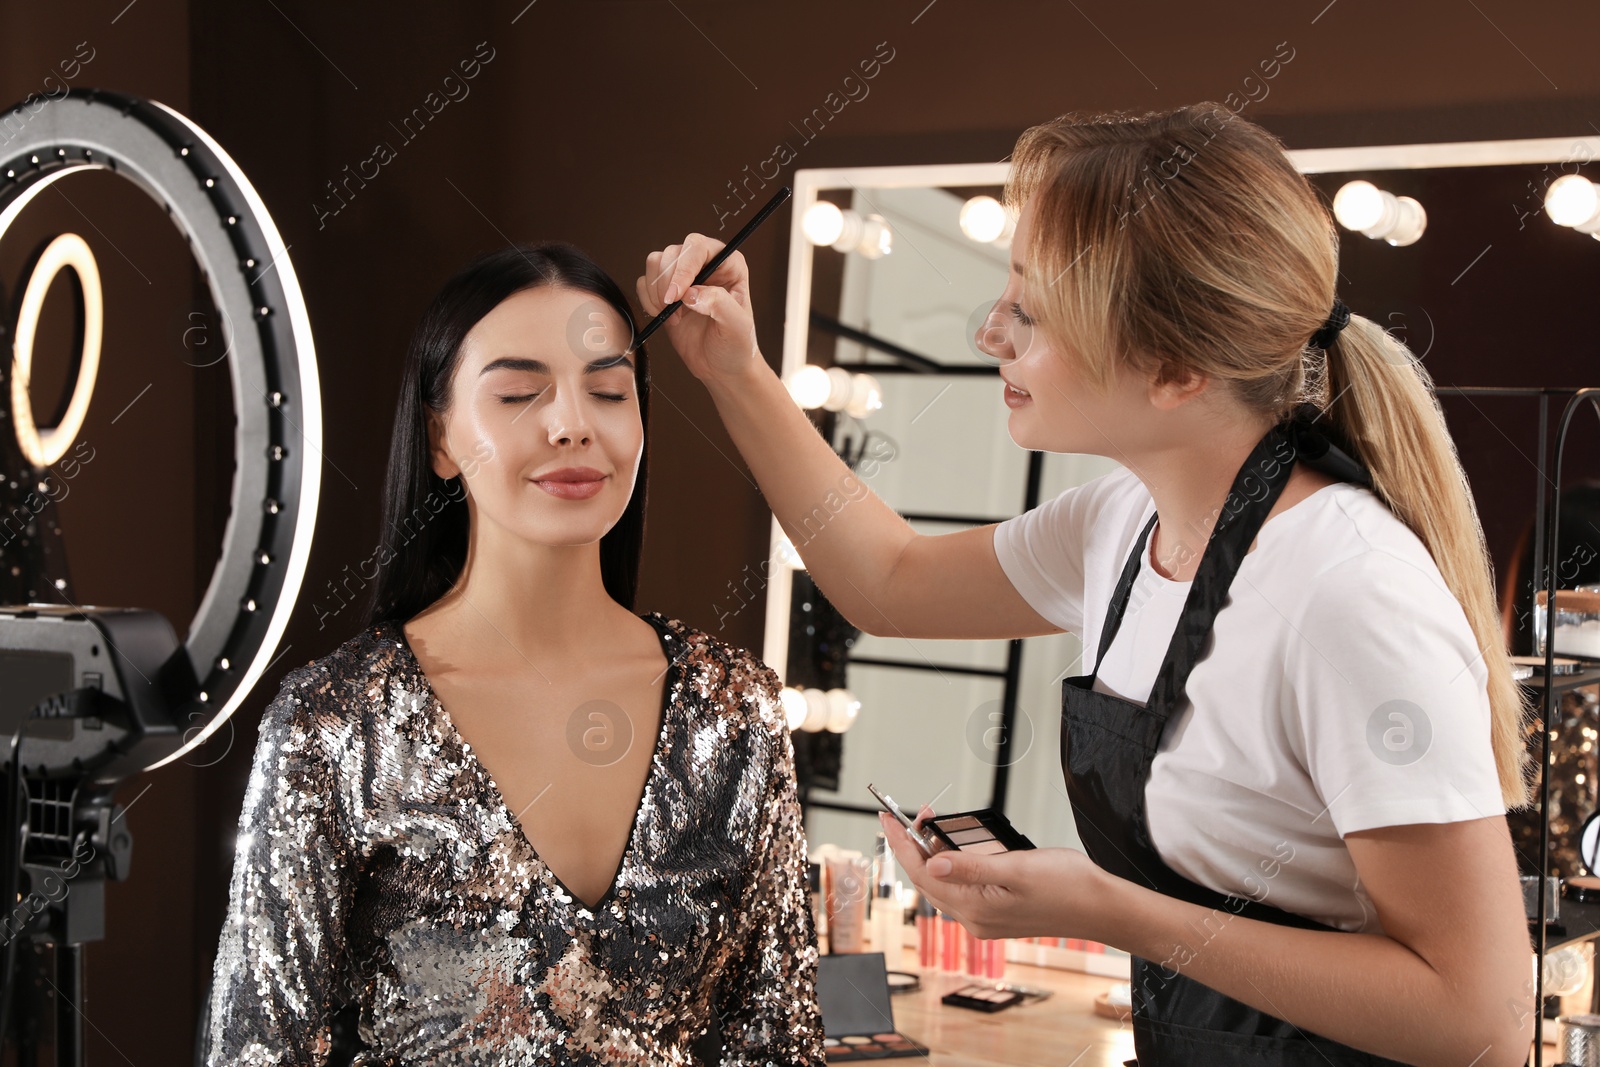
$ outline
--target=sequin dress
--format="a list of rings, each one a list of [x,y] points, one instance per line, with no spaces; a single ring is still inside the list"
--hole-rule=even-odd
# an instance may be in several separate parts
[[[243,808],[204,1044],[207,1065],[329,1063],[331,1017],[343,1007],[360,1015],[356,1065],[695,1064],[694,1042],[716,1018],[726,1064],[824,1064],[823,1033],[815,995],[816,941],[807,894],[805,845],[789,738],[775,672],[748,653],[654,611],[642,616],[656,628],[668,658],[661,726],[641,802],[612,887],[591,909],[575,898],[540,860],[470,747],[450,723],[397,622],[378,622],[321,659],[289,672],[263,717]]]

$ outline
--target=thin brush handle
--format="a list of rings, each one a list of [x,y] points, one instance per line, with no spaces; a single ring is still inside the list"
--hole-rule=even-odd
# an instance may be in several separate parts
[[[705,282],[742,243],[773,211],[791,196],[791,187],[783,186],[724,247],[721,251],[708,262],[696,276],[692,285],[699,285]],[[640,332],[633,343],[635,347],[642,343],[683,305],[680,299],[666,305]]]

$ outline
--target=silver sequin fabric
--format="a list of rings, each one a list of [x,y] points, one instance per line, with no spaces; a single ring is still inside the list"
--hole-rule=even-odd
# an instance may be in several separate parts
[[[335,1012],[359,1017],[356,1065],[501,1065],[698,1064],[691,1048],[715,1017],[727,1065],[822,1065],[824,1036],[815,994],[816,938],[807,896],[805,839],[778,676],[758,658],[658,612],[650,613],[668,659],[661,728],[639,808],[613,886],[592,909],[573,896],[538,857],[476,756],[449,721],[396,621],[378,622],[322,658],[289,672],[263,716],[243,806],[203,1048],[207,1065],[327,1064]]]

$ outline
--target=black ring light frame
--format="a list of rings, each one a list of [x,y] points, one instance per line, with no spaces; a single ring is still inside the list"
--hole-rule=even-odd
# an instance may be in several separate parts
[[[123,94],[76,88],[29,113],[22,105],[11,109],[23,127],[0,159],[0,238],[31,200],[66,175],[95,170],[113,171],[137,185],[161,206],[185,237],[223,321],[236,419],[234,481],[222,551],[183,645],[199,687],[171,711],[173,723],[201,722],[188,732],[149,736],[137,762],[147,771],[170,763],[204,743],[231,716],[262,675],[289,621],[309,558],[319,490],[322,425],[319,385],[309,318],[284,242],[256,191],[226,151],[192,121],[162,104]]]

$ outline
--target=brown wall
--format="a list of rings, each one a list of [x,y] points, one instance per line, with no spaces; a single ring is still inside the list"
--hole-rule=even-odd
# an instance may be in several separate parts
[[[169,768],[127,786],[137,844],[133,879],[109,890],[110,939],[90,948],[90,1057],[97,1062],[178,1063],[187,1056],[224,902],[234,829],[259,713],[285,668],[323,654],[354,631],[354,607],[317,626],[330,583],[371,554],[402,347],[427,296],[470,255],[508,240],[568,239],[588,249],[631,291],[646,252],[696,230],[715,234],[728,187],[786,140],[800,149],[791,167],[1001,160],[1022,127],[1069,109],[1156,107],[1227,95],[1284,41],[1296,50],[1266,99],[1245,112],[1298,146],[1589,134],[1600,120],[1600,68],[1592,61],[1600,10],[1582,3],[1251,3],[839,2],[516,0],[497,4],[347,3],[185,4],[176,0],[71,4],[0,2],[0,99],[19,99],[79,40],[95,43],[92,84],[152,96],[190,113],[237,159],[276,216],[305,289],[319,349],[326,420],[321,515],[307,583],[276,674],[261,686],[205,770]],[[162,261],[138,300],[119,310],[97,417],[108,421],[145,366],[164,362],[171,381],[158,419],[105,428],[102,477],[64,517],[79,600],[156,606],[181,623],[191,614],[208,567],[225,464],[189,457],[227,432],[214,416],[217,382],[172,370],[176,328],[159,301],[191,301],[187,268],[178,257]],[[655,343],[651,516],[640,603],[709,627],[725,584],[765,554],[768,516],[702,390],[660,340]],[[787,207],[747,244],[762,343],[775,361],[782,323]],[[470,88],[408,142],[392,128],[483,41],[495,51]],[[850,104],[809,144],[792,129],[883,42],[894,50],[863,100]],[[329,183],[370,155],[380,139],[397,153],[337,214],[318,219]],[[1462,383],[1505,384],[1505,361],[1472,354],[1451,369]],[[155,221],[117,242],[134,262],[164,254]],[[759,649],[762,614],[752,607],[731,620],[728,639]],[[1593,357],[1578,348],[1547,384],[1579,384]],[[1510,258],[1496,280],[1513,308],[1519,277]],[[1506,474],[1518,494],[1508,506],[1523,509],[1526,469]],[[1523,368],[1554,357],[1536,346]]]

